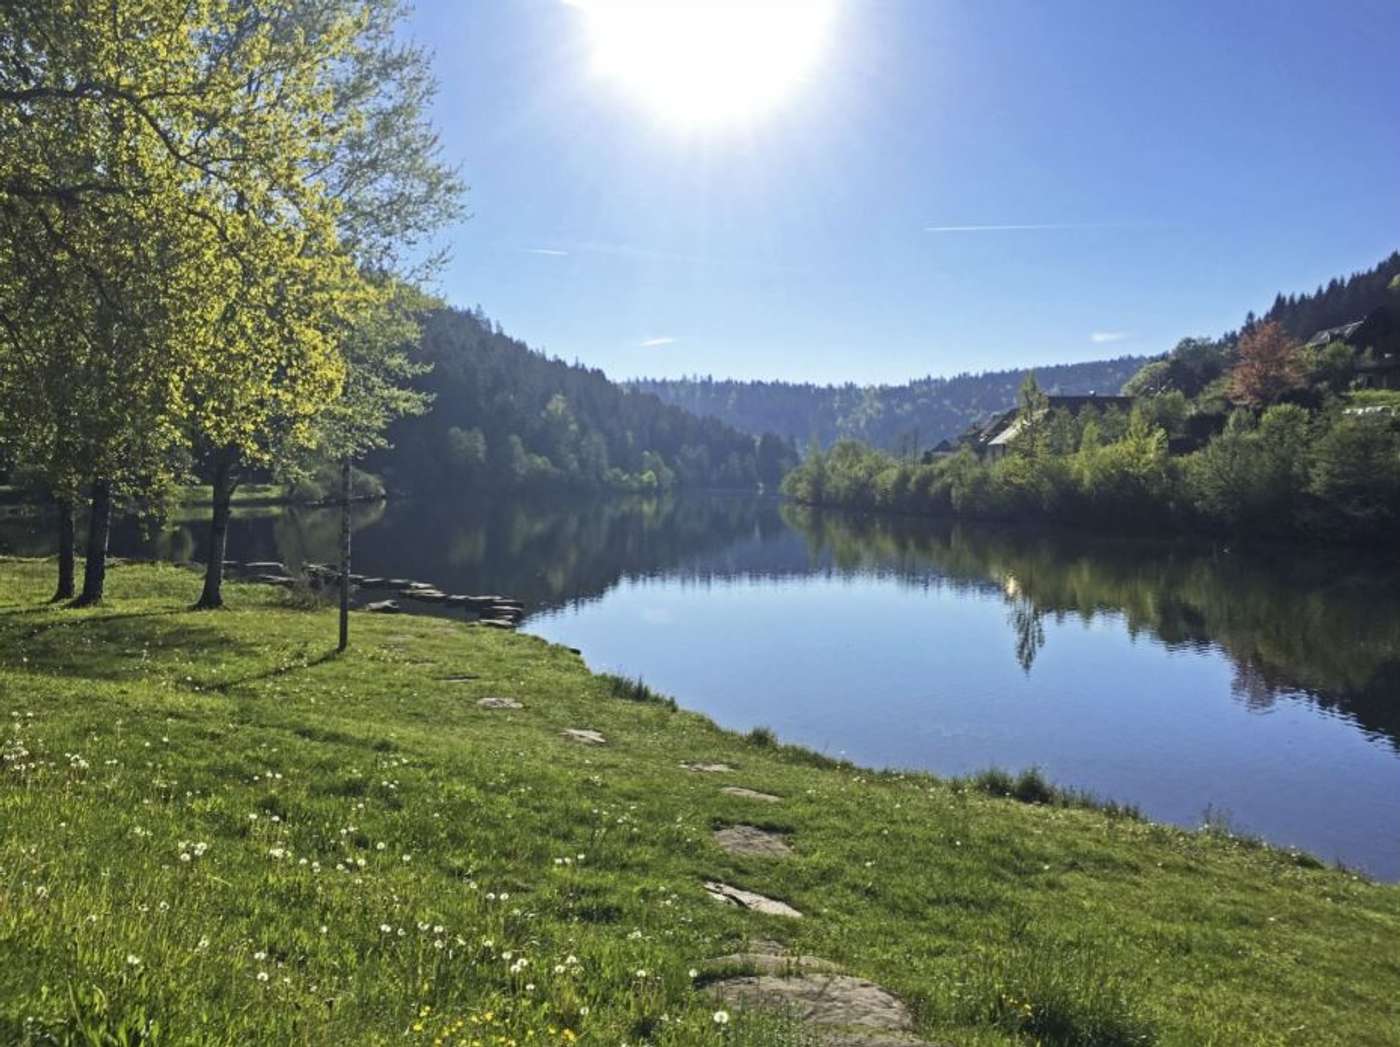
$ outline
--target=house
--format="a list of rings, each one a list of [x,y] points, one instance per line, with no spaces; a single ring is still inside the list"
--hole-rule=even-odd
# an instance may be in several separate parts
[[[1317,332],[1305,343],[1308,348],[1319,348],[1338,342],[1351,346],[1355,354],[1356,387],[1366,389],[1400,389],[1400,310],[1393,306],[1383,305],[1371,311],[1364,319]]]
[[[969,443],[977,454],[995,459],[1003,456],[1023,429],[1025,421],[1018,407],[995,416],[963,437],[963,441]],[[1100,412],[1113,408],[1126,412],[1130,410],[1134,401],[1133,397],[1117,395],[1101,395],[1091,393],[1072,395],[1052,395],[1047,397],[1048,411],[1063,410],[1076,417],[1085,410],[1091,408]]]

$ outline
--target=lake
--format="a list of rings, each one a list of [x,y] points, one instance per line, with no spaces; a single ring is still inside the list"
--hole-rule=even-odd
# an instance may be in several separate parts
[[[1139,806],[1148,817],[1195,828],[1207,820],[1394,880],[1400,879],[1400,563],[1354,551],[1282,547],[1250,550],[1181,542],[1144,542],[811,511],[759,496],[687,495],[661,498],[400,502],[356,507],[355,570],[429,581],[450,592],[506,594],[526,602],[524,630],[580,649],[592,667],[636,677],[729,728],[771,727],[781,739],[871,766],[921,769],[947,775],[1036,766],[1052,781]],[[235,559],[333,560],[339,519],[333,510],[264,510],[237,513],[228,550]],[[128,521],[116,528],[113,553],[199,559],[204,530],[192,514],[148,535]],[[50,537],[31,520],[12,518],[0,525],[0,551],[48,552]]]

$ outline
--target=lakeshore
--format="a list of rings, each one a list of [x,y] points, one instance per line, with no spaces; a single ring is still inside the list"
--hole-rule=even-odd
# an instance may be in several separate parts
[[[155,1018],[174,1042],[364,1042],[496,1034],[522,1042],[801,1043],[811,1029],[725,1002],[723,985],[763,964],[756,943],[826,960],[899,1000],[910,1025],[897,1035],[933,1043],[1150,1043],[1393,1042],[1400,969],[1386,945],[1400,929],[1400,890],[1220,832],[1189,832],[1101,810],[988,796],[966,782],[864,770],[779,744],[766,731],[741,736],[592,672],[565,647],[436,618],[355,616],[351,651],[334,658],[331,615],[289,607],[280,589],[233,585],[230,612],[187,612],[191,572],[159,565],[114,567],[108,605],[83,613],[47,607],[51,562],[0,561],[0,688],[7,714],[5,828],[0,846],[6,955],[0,1027],[16,1043],[83,1026],[111,1030]],[[744,826],[780,838],[788,854],[729,853],[716,833]],[[790,905],[800,918],[717,901],[706,885],[737,889]]]

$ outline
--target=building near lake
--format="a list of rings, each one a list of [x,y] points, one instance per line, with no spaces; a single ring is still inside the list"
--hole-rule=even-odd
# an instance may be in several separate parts
[[[1387,304],[1372,310],[1364,319],[1316,332],[1305,344],[1307,348],[1316,349],[1339,343],[1347,345],[1355,354],[1356,388],[1400,390],[1400,310]]]
[[[970,448],[980,456],[994,459],[1004,456],[1009,447],[1024,429],[1027,421],[1022,409],[1018,406],[995,416],[964,434],[959,443]],[[1062,410],[1076,417],[1088,408],[1100,412],[1115,409],[1125,412],[1131,410],[1134,400],[1132,396],[1091,394],[1051,395],[1047,397],[1046,413]]]

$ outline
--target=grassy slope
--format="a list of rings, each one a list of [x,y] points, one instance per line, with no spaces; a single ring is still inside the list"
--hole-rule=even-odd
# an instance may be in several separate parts
[[[280,606],[281,591],[230,586],[232,612],[186,613],[198,581],[178,568],[120,566],[111,572],[109,605],[90,613],[48,609],[52,564],[0,560],[0,1042],[60,1040],[79,1024],[110,1029],[155,1018],[171,1043],[422,1042],[491,1030],[532,1042],[695,1044],[789,1042],[787,1031],[758,1021],[716,1025],[688,970],[754,936],[777,937],[889,986],[913,1003],[928,1037],[968,1045],[1030,1042],[1017,1025],[1038,1027],[1047,1042],[1400,1044],[1400,889],[1297,863],[1279,853],[1087,810],[1026,806],[919,776],[871,774],[723,733],[699,716],[619,699],[570,652],[542,641],[429,618],[357,616],[349,655],[332,658],[333,617]],[[711,844],[712,826],[742,820],[791,830],[798,856],[785,862],[730,858]],[[809,915],[795,922],[717,906],[699,888],[711,876],[789,900]],[[728,782],[782,794],[783,805],[756,805],[718,792]],[[610,744],[594,749],[561,740],[563,727],[597,728]],[[733,763],[733,776],[686,773],[677,762],[699,758]],[[477,709],[481,695],[511,695],[527,705],[515,714]]]

